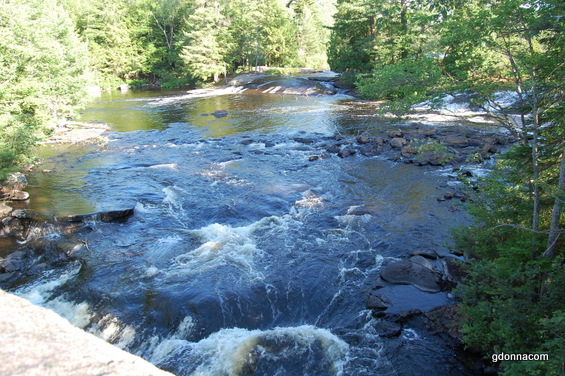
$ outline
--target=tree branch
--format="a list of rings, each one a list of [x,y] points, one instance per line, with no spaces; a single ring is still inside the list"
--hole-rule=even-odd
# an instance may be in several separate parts
[[[534,233],[543,234],[547,234],[551,233],[548,231],[544,231],[536,230],[522,226],[523,225],[511,224],[499,224],[489,229],[490,231],[503,227],[510,227],[515,229],[519,229],[527,231]],[[560,230],[559,233],[561,233],[565,232],[565,230]]]

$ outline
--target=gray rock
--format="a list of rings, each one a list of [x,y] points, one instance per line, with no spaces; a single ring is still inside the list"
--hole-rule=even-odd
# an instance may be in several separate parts
[[[338,151],[340,152],[337,153],[339,157],[344,158],[356,154],[356,151],[350,148],[344,148]]]
[[[422,314],[422,311],[418,309],[411,309],[409,310],[401,311],[394,314],[394,319],[393,321],[397,323],[402,324],[407,322],[413,318]]]
[[[251,73],[245,73],[237,76],[228,82],[229,87],[230,86],[237,86],[249,84],[258,81],[271,76],[267,74],[262,74],[254,72]]]
[[[227,116],[228,115],[228,111],[222,110],[218,110],[210,114],[217,118],[222,118]]]
[[[10,192],[16,190],[23,190],[28,184],[27,180],[23,174],[19,172],[15,172],[8,175],[4,182],[2,184],[4,192]]]
[[[465,264],[461,261],[453,257],[447,257],[440,259],[443,267],[443,271],[446,281],[447,281],[455,285],[461,283],[465,277],[467,273],[465,268]]]
[[[426,258],[435,260],[438,256],[436,252],[432,250],[425,249],[421,249],[419,250],[415,250],[410,253],[410,256],[421,256]]]
[[[386,281],[395,284],[409,284],[423,291],[432,293],[441,291],[441,279],[439,273],[428,267],[410,260],[403,260],[394,262],[388,264],[381,269],[381,278]]]
[[[34,305],[26,300],[0,290],[0,322],[2,345],[0,349],[0,358],[4,360],[0,364],[0,375],[39,375],[52,376],[57,375],[78,376],[111,375],[134,376],[171,376],[171,374],[157,368],[148,362],[134,355],[125,352],[97,337],[73,326],[69,322],[52,311]]]
[[[395,137],[390,140],[390,145],[394,148],[402,149],[402,147],[408,144],[407,140],[403,138],[399,137]]]
[[[28,200],[30,196],[28,192],[18,190],[14,190],[9,193],[8,193],[6,198],[11,201],[23,201]]]
[[[361,135],[357,137],[357,143],[362,144],[366,144],[370,142],[370,138],[368,136],[364,135]]]
[[[31,216],[27,210],[23,209],[17,209],[12,212],[12,217],[22,219],[26,219],[31,218]]]
[[[5,203],[0,202],[0,218],[2,218],[8,216],[12,212],[13,208],[9,206],[4,204]]]
[[[385,310],[389,307],[388,306],[386,302],[389,300],[385,297],[377,294],[371,293],[370,293],[367,300],[367,307],[368,309],[381,310]]]
[[[8,273],[18,271],[23,269],[24,265],[25,253],[22,251],[17,251],[7,256],[0,264],[0,268],[4,273]]]
[[[394,322],[384,321],[378,321],[374,326],[380,337],[390,338],[395,337],[400,335],[402,331],[402,326],[399,324]]]
[[[424,257],[420,255],[415,255],[417,256],[412,256],[409,260],[413,263],[419,265],[420,265],[431,270],[436,271],[437,269],[434,264],[430,259],[424,258]]]

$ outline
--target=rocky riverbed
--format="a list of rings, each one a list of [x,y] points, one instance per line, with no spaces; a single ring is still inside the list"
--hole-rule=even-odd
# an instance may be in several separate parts
[[[87,214],[47,217],[25,210],[25,204],[13,205],[14,192],[26,192],[22,176],[14,175],[13,183],[3,190],[6,204],[17,209],[5,208],[1,231],[11,251],[0,254],[0,283],[13,289],[50,271],[78,262],[90,269],[101,258],[119,258],[124,264],[141,257],[141,262],[128,268],[154,263],[143,279],[166,275],[154,288],[167,302],[169,294],[183,296],[183,292],[162,290],[162,284],[176,279],[179,265],[187,262],[206,276],[206,268],[234,268],[243,274],[237,282],[239,299],[247,299],[246,284],[238,285],[249,278],[270,279],[265,291],[270,306],[280,301],[277,309],[286,312],[278,317],[274,306],[236,324],[209,322],[200,329],[204,338],[215,325],[269,326],[282,324],[281,318],[294,315],[295,310],[285,311],[301,300],[300,294],[293,297],[292,278],[285,282],[287,298],[274,290],[280,282],[277,275],[288,273],[284,268],[268,278],[269,270],[285,263],[272,263],[257,275],[255,262],[268,262],[269,255],[280,249],[289,249],[289,264],[311,284],[313,276],[299,265],[314,261],[329,249],[336,254],[311,266],[320,273],[329,273],[328,263],[342,258],[336,290],[319,299],[327,308],[308,306],[310,310],[320,310],[312,320],[305,306],[327,292],[312,286],[319,296],[306,298],[303,310],[307,314],[298,321],[330,327],[352,348],[351,353],[360,358],[372,347],[380,347],[380,373],[408,374],[411,366],[421,369],[429,362],[430,373],[451,369],[453,374],[471,374],[490,370],[463,353],[458,353],[457,365],[446,360],[454,349],[461,350],[460,335],[447,319],[457,316],[452,307],[456,299],[449,291],[461,281],[464,264],[454,248],[421,243],[446,229],[427,230],[425,220],[406,212],[396,216],[398,209],[384,207],[388,196],[351,198],[359,188],[371,196],[374,189],[352,171],[358,170],[363,175],[377,161],[388,161],[390,168],[377,162],[382,181],[394,181],[404,166],[412,166],[410,174],[435,174],[442,171],[435,183],[435,195],[425,193],[426,203],[416,200],[419,215],[427,216],[437,227],[436,213],[463,213],[461,202],[472,200],[472,193],[462,189],[458,178],[473,178],[476,169],[514,141],[511,137],[495,130],[468,126],[446,127],[404,122],[401,126],[329,135],[310,132],[269,135],[252,133],[217,139],[187,139],[173,127],[145,138],[143,134],[122,135],[100,151],[110,161],[125,155],[139,159],[116,162],[89,174],[93,180],[102,172],[107,179],[93,183],[105,198],[119,206]],[[160,262],[156,255],[144,259],[143,253],[153,245],[175,241],[180,235],[191,248],[190,257],[202,258],[194,252],[214,251],[209,255],[229,255],[231,263],[209,264],[204,268],[182,255]],[[138,178],[147,171],[153,181],[135,183],[157,191],[140,193],[133,205],[126,205],[108,189]],[[354,313],[329,314],[348,310],[339,306],[343,299],[350,299],[346,306],[358,306],[371,317],[353,319]],[[179,320],[175,307],[164,308],[159,302],[150,318],[165,314],[173,321]],[[216,107],[209,117],[211,123],[231,118],[233,110]],[[215,303],[214,297],[193,302],[195,312],[211,310]],[[86,292],[77,294],[104,301],[105,293],[91,283]],[[146,241],[138,239],[141,233],[161,231],[162,226],[168,233]],[[206,190],[214,192],[210,203],[192,202],[192,196],[207,195]],[[353,375],[361,366],[351,363],[344,367]],[[167,369],[182,373],[186,366],[174,365]],[[139,227],[146,229],[131,239],[125,231],[135,234]],[[232,315],[235,308],[225,309],[222,301],[219,309]],[[343,293],[354,288],[356,296],[348,298]],[[257,166],[269,166],[262,174],[257,176]],[[118,231],[109,241],[102,233]],[[205,321],[204,316],[194,313],[194,321]],[[204,281],[197,291],[204,291],[210,283]],[[152,214],[156,207],[162,211],[159,218]],[[184,336],[183,340],[197,341],[199,337]],[[182,190],[186,186],[192,186],[193,195]],[[297,231],[306,227],[314,236]],[[143,354],[143,346],[132,350]],[[331,272],[323,279],[333,281]],[[185,155],[188,162],[178,167]],[[393,185],[395,190],[406,188],[401,185]],[[344,326],[341,320],[355,322]],[[293,235],[280,237],[286,231]],[[371,200],[382,202],[378,207]]]

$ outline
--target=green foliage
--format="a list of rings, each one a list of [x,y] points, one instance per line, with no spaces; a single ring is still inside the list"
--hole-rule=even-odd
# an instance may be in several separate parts
[[[0,12],[0,75],[3,79],[0,88],[0,176],[16,169],[22,164],[32,161],[32,149],[38,139],[43,136],[50,121],[74,115],[75,108],[83,103],[86,97],[84,90],[88,60],[86,49],[77,37],[67,14],[54,0],[38,1],[9,0],[3,2]]]
[[[403,60],[395,64],[388,65],[373,71],[370,76],[362,76],[358,78],[357,83],[358,92],[366,99],[381,100],[388,100],[393,101],[383,105],[382,109],[394,112],[405,112],[414,103],[425,101],[438,92],[442,84],[442,78],[441,71],[433,59],[427,58],[417,60]]]
[[[546,246],[547,235],[529,231],[533,202],[531,192],[531,174],[528,165],[529,147],[518,144],[498,162],[497,167],[489,177],[485,179],[482,191],[469,209],[478,223],[471,227],[459,230],[455,237],[457,245],[467,256],[470,267],[467,279],[458,292],[462,300],[462,310],[464,321],[462,332],[468,345],[490,354],[497,353],[548,353],[550,361],[546,362],[503,362],[503,375],[559,375],[563,360],[565,328],[563,324],[563,313],[565,305],[562,295],[565,288],[565,255],[562,247],[558,249],[555,259],[548,259],[541,256]],[[552,203],[550,195],[542,196],[541,229],[548,229]]]
[[[364,73],[409,59],[417,59],[423,56],[434,55],[438,53],[438,42],[434,27],[439,20],[438,15],[431,11],[430,1],[420,0],[411,1],[403,0],[392,1],[378,0],[342,0],[337,3],[336,23],[333,27],[328,52],[328,61],[332,70],[339,72],[351,71]]]
[[[285,2],[277,0],[259,0],[251,4],[245,0],[218,0],[212,1],[190,0],[113,0],[109,1],[93,0],[83,4],[73,0],[63,0],[63,4],[70,14],[81,37],[88,42],[92,70],[95,74],[94,83],[106,88],[115,88],[125,82],[140,80],[151,83],[160,82],[167,86],[175,86],[176,81],[200,83],[217,79],[221,75],[234,72],[241,66],[248,68],[260,65],[289,67],[307,64],[322,67],[326,66],[326,45],[329,35],[325,22],[329,22],[329,14],[333,9],[333,0],[312,1],[308,0],[296,0],[288,8]]]
[[[326,45],[329,38],[330,30],[324,26],[329,26],[332,22],[331,17],[324,20],[324,16],[323,12],[326,11],[326,17],[333,7],[332,1],[319,1],[317,7],[315,1],[311,0],[295,0],[292,4],[292,8],[294,12],[293,20],[296,28],[296,37],[297,65],[301,66],[319,68],[325,68],[328,66],[327,62]]]
[[[181,56],[186,65],[189,74],[201,81],[209,81],[212,77],[214,82],[219,79],[219,75],[227,73],[226,63],[224,57],[227,52],[228,45],[221,36],[227,32],[227,28],[218,9],[218,4],[210,4],[206,1],[201,4],[197,4],[194,10],[187,18],[187,24],[189,28],[185,33],[186,39],[185,45],[182,50]]]
[[[358,82],[358,90],[363,97],[367,99],[371,99],[382,100],[386,99],[391,100],[403,99],[418,100],[424,98],[438,87],[441,81],[441,72],[439,68],[435,63],[433,59],[422,59],[420,60],[404,60],[398,63],[385,66],[379,69],[375,69],[370,76],[361,78]]]
[[[422,139],[416,139],[411,140],[410,147],[416,151],[416,155],[414,159],[415,162],[424,161],[431,161],[435,164],[443,165],[449,163],[453,158],[453,154],[449,150],[447,146],[440,142],[430,138]]]
[[[328,50],[328,62],[332,70],[338,72],[369,72],[373,67],[373,56],[372,48],[374,44],[373,36],[374,22],[369,2],[365,1],[346,1],[342,0],[337,2],[337,12],[335,16],[335,23],[332,29]]]
[[[514,248],[498,246],[499,251],[494,258],[475,261],[472,265],[467,283],[460,293],[463,300],[462,312],[465,322],[462,331],[468,344],[489,354],[503,352],[508,354],[545,353],[549,354],[549,362],[503,362],[504,375],[559,375],[565,353],[563,311],[565,304],[561,295],[565,286],[565,269],[562,257],[554,260],[524,261],[528,252],[528,241],[523,238],[523,244],[516,243]]]

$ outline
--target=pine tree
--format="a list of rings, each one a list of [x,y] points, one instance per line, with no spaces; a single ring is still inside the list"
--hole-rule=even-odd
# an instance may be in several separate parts
[[[189,74],[202,81],[208,81],[211,77],[214,81],[218,81],[220,74],[226,74],[227,69],[225,59],[227,52],[226,44],[223,43],[227,34],[227,28],[220,10],[220,4],[216,1],[198,1],[193,12],[187,17],[187,25],[189,25],[189,29],[185,31],[186,41],[181,53],[181,56],[187,67]]]
[[[0,88],[0,174],[29,160],[31,149],[49,121],[73,115],[74,109],[84,101],[88,59],[85,45],[81,43],[65,10],[60,7],[55,0],[3,0],[0,9],[0,75],[3,79]]]

